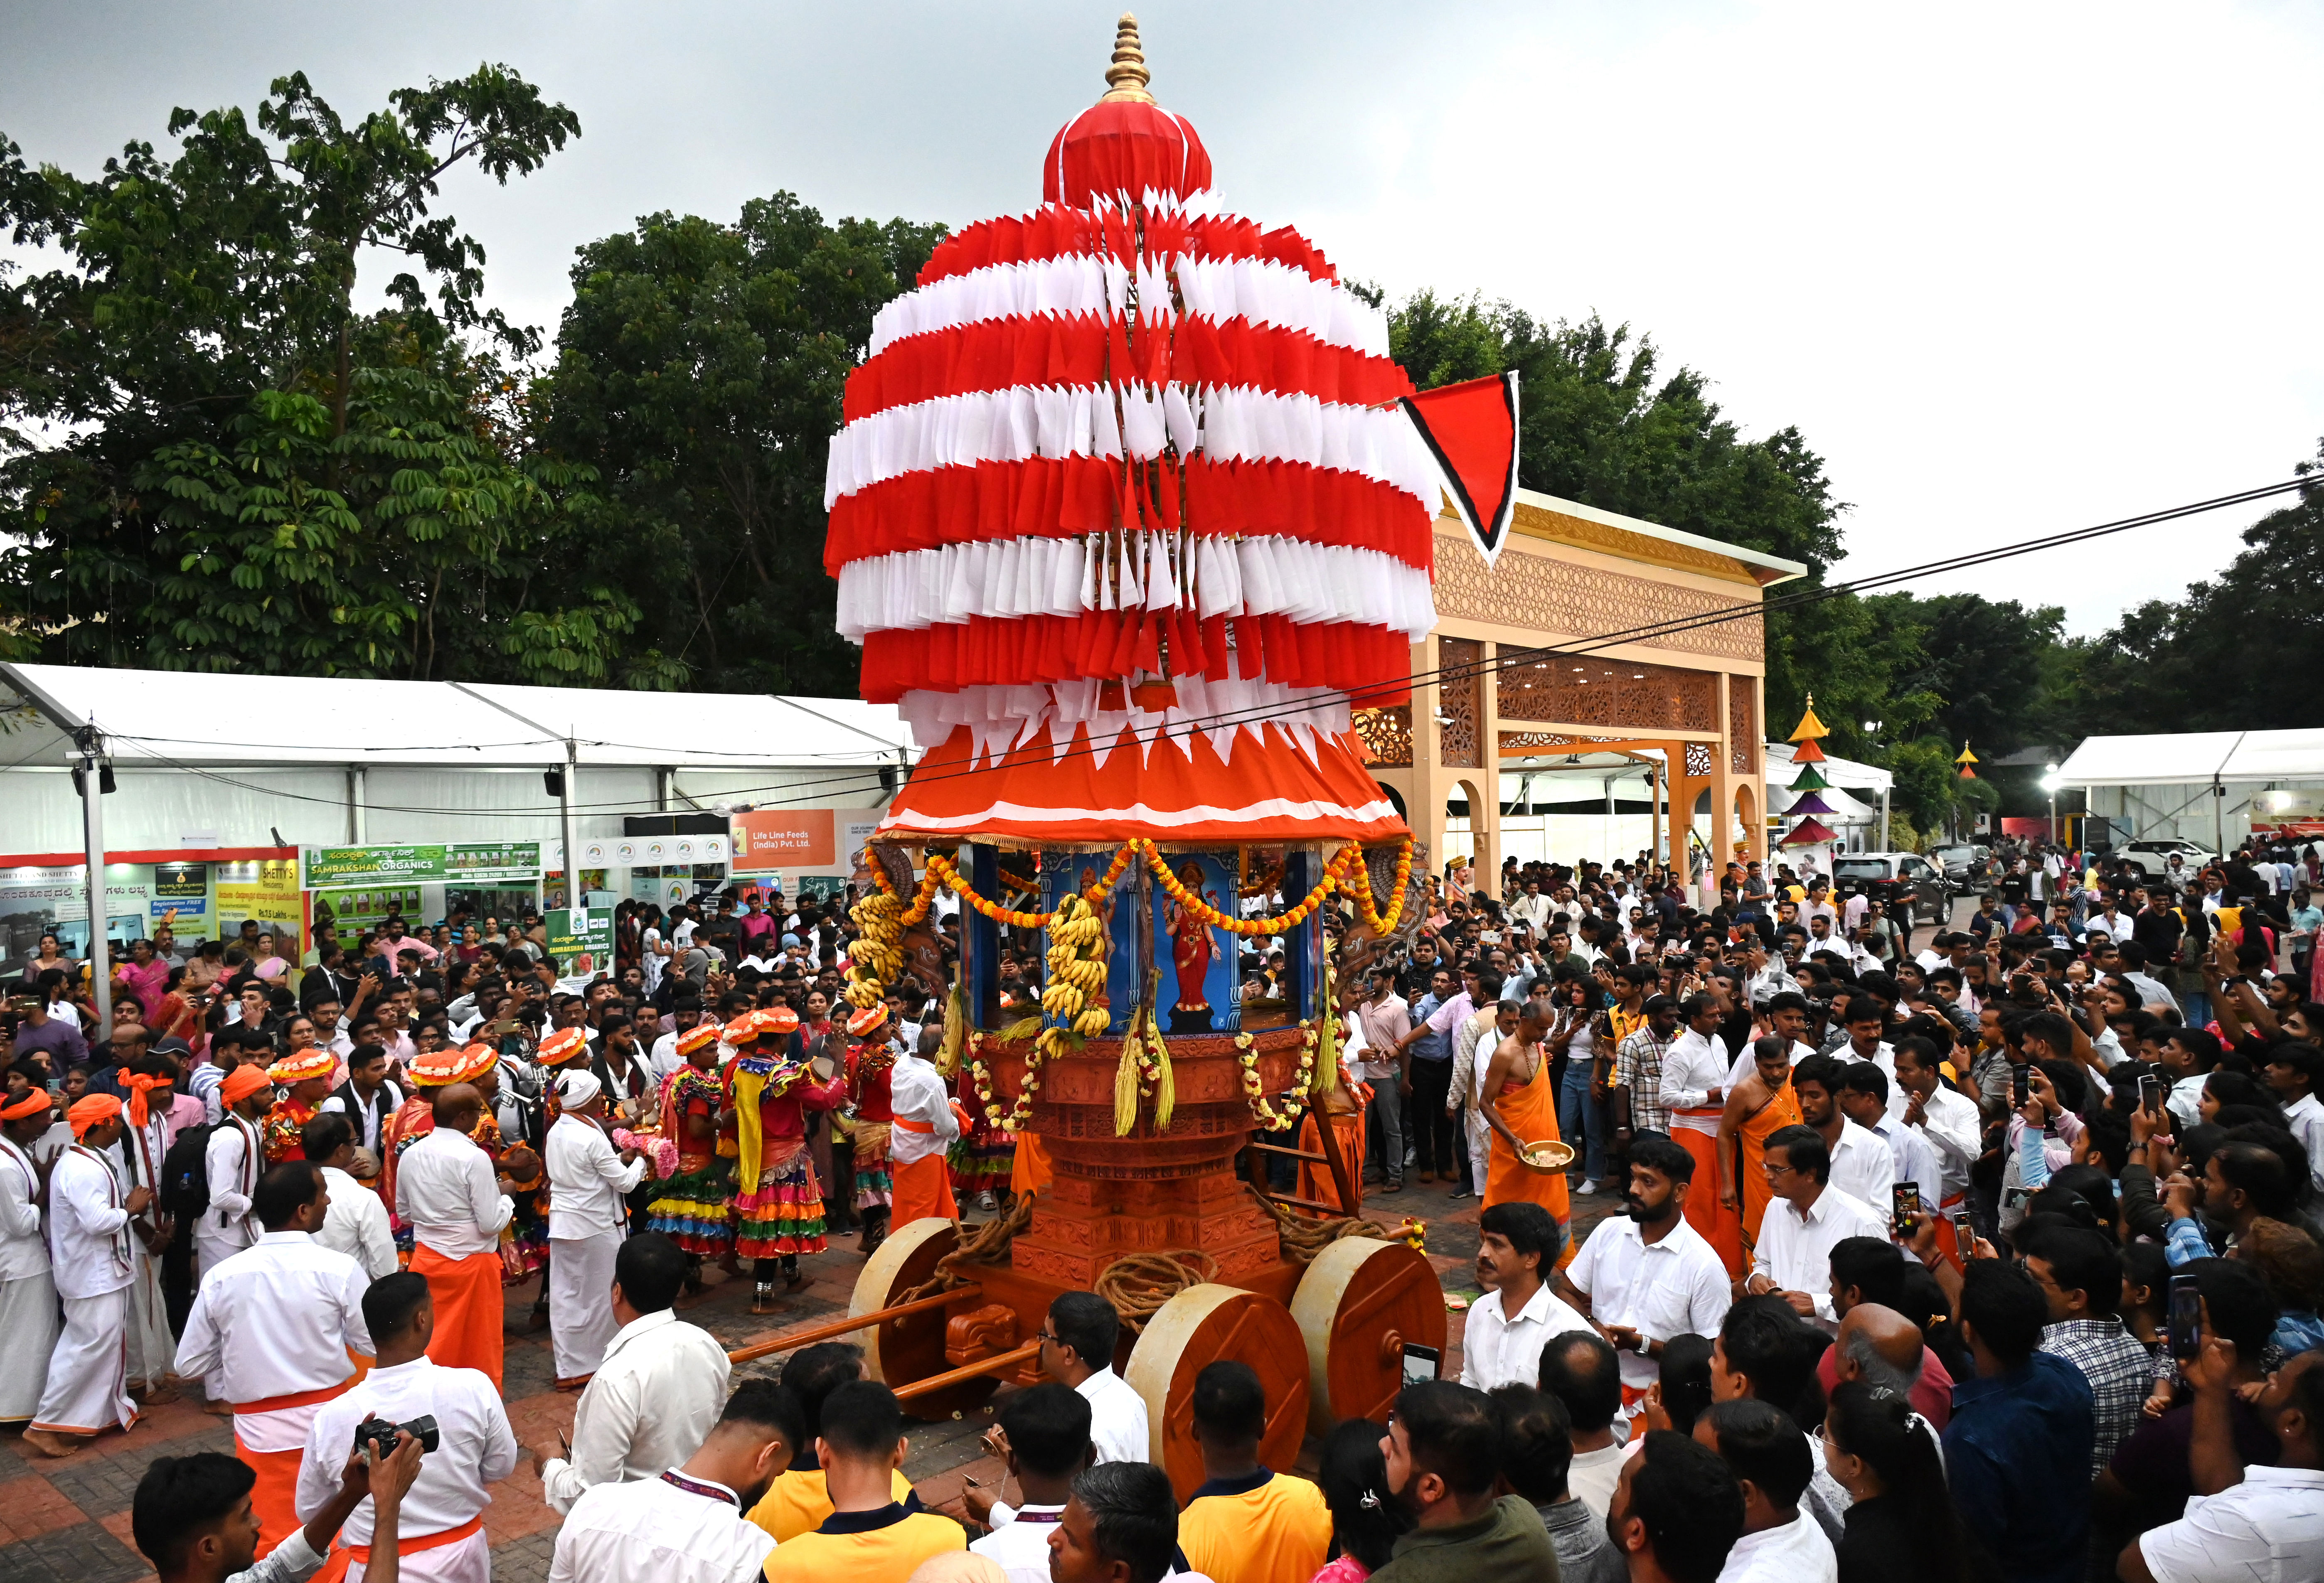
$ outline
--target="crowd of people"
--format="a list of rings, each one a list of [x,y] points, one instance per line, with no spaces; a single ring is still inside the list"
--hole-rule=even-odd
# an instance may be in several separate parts
[[[900,1470],[908,1445],[897,1401],[841,1342],[794,1353],[773,1379],[733,1378],[719,1344],[677,1312],[716,1263],[772,1309],[833,1232],[1004,1207],[1042,1183],[1038,1141],[1001,1132],[936,1065],[944,1007],[908,989],[858,1009],[840,996],[853,925],[843,907],[715,897],[669,917],[632,908],[605,971],[566,973],[534,931],[456,917],[421,934],[392,918],[295,971],[263,972],[254,944],[133,947],[100,1030],[88,978],[50,942],[9,1013],[14,1055],[0,1108],[0,1413],[39,1453],[68,1457],[191,1381],[234,1428],[237,1457],[157,1461],[138,1495],[137,1538],[164,1577],[298,1578],[337,1543],[350,1573],[485,1578],[487,1489],[528,1453],[560,1514],[558,1578],[1139,1578],[1258,1583],[1505,1578],[2295,1578],[2324,1570],[2324,1103],[2314,916],[2297,865],[2249,851],[2168,885],[2120,864],[2037,851],[2010,863],[1973,916],[1916,943],[1916,919],[1814,874],[1738,863],[1708,895],[1656,864],[1508,867],[1495,895],[1459,867],[1431,886],[1413,949],[1342,983],[1342,1066],[1324,1112],[1367,1176],[1481,1200],[1479,1259],[1456,1377],[1407,1387],[1388,1422],[1337,1425],[1311,1482],[1257,1459],[1270,1404],[1243,1363],[1204,1369],[1191,1404],[1207,1479],[1183,1503],[1148,1459],[1146,1407],[1114,1372],[1118,1319],[1102,1297],[1067,1293],[1041,1334],[1044,1385],[1010,1394],[992,1443],[1010,1482],[968,1501],[969,1525],[921,1510]],[[501,1396],[503,1291],[533,1284],[561,1384],[582,1391],[570,1445],[519,1449]],[[1009,937],[1003,999],[1038,995],[1038,943]],[[1278,991],[1279,953],[1253,945],[1238,966],[1259,999]],[[1600,1193],[1621,1210],[1576,1237],[1572,1201]],[[957,950],[958,916],[938,916],[938,951]]]

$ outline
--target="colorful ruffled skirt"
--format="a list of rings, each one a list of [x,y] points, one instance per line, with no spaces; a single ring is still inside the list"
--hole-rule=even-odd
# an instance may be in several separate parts
[[[737,1192],[733,1200],[736,1224],[736,1252],[741,1256],[752,1259],[818,1253],[825,1249],[824,1204],[811,1155],[800,1139],[778,1146],[770,1145],[755,1189]]]
[[[855,1124],[853,1155],[854,1171],[855,1207],[860,1210],[888,1206],[892,1202],[893,1183],[889,1155],[890,1123],[858,1120]]]
[[[667,1179],[648,1208],[650,1230],[667,1235],[687,1253],[715,1256],[725,1255],[730,1246],[729,1204],[733,1165],[731,1160],[715,1155],[694,1169],[686,1170],[687,1160],[681,1156],[679,1173]]]
[[[1008,1189],[1014,1165],[1015,1140],[1005,1129],[991,1126],[980,1116],[975,1129],[954,1141],[947,1150],[947,1162],[955,1192],[965,1196],[988,1192],[998,1193]]]

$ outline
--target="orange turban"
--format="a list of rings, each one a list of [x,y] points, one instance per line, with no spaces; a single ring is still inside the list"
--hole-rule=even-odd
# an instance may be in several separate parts
[[[856,1010],[847,1018],[846,1030],[851,1036],[864,1038],[879,1031],[888,1020],[888,1013],[884,1002]]]
[[[169,1091],[172,1086],[171,1080],[165,1077],[132,1073],[127,1068],[119,1068],[115,1073],[116,1083],[130,1093],[125,1111],[131,1127],[143,1129],[151,1116],[147,1095],[155,1090]]]
[[[317,1048],[290,1055],[268,1067],[266,1075],[275,1083],[286,1086],[318,1078],[329,1078],[337,1069],[337,1056],[328,1048]]]
[[[221,1103],[230,1107],[256,1092],[272,1088],[272,1081],[263,1067],[255,1063],[244,1063],[228,1072],[222,1081],[219,1090]]]
[[[90,1128],[110,1120],[122,1113],[124,1108],[120,1100],[112,1095],[90,1094],[75,1102],[67,1111],[67,1118],[76,1140],[82,1139]]]
[[[51,1109],[51,1097],[45,1089],[34,1088],[28,1091],[23,1099],[14,1103],[0,1107],[0,1122],[11,1121],[26,1118],[37,1114],[46,1114]]]
[[[537,1050],[538,1059],[542,1065],[558,1065],[586,1053],[587,1036],[585,1030],[577,1026],[558,1030],[541,1040]]]

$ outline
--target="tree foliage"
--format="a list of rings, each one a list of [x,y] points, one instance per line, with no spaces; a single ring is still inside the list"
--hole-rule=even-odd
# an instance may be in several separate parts
[[[840,427],[844,380],[868,347],[873,314],[914,278],[944,232],[940,225],[844,219],[830,225],[792,194],[748,203],[735,225],[660,213],[581,249],[553,370],[536,390],[540,438],[554,453],[591,468],[599,480],[580,575],[628,590],[642,608],[642,629],[705,689],[852,695],[857,687],[857,652],[835,632],[836,587],[822,568],[825,462],[830,436]]]

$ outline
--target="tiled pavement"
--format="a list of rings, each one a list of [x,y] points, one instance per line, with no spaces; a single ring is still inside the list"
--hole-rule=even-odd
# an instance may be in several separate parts
[[[138,1583],[152,1574],[130,1541],[129,1510],[135,1484],[152,1458],[205,1450],[232,1452],[231,1433],[226,1420],[207,1416],[190,1388],[183,1400],[152,1410],[126,1435],[108,1435],[71,1458],[54,1462],[23,1447],[14,1431],[0,1432],[0,1583]],[[825,1254],[801,1261],[811,1280],[779,1316],[760,1319],[748,1313],[748,1281],[716,1286],[686,1314],[731,1347],[844,1311],[862,1260],[850,1236]],[[569,1431],[577,1395],[555,1392],[547,1333],[526,1329],[533,1287],[510,1293],[504,1394],[520,1445],[555,1440],[557,1431]],[[540,1583],[546,1578],[558,1518],[544,1505],[528,1461],[494,1488],[485,1520],[498,1583]],[[1367,1197],[1366,1210],[1389,1220],[1409,1213],[1429,1223],[1428,1250],[1448,1293],[1474,1294],[1477,1201],[1451,1201],[1443,1185],[1414,1185],[1396,1195]],[[964,1477],[996,1478],[1001,1471],[979,1446],[990,1414],[914,1427],[907,1470],[927,1505],[956,1513]],[[1582,1235],[1615,1206],[1603,1196],[1576,1197],[1576,1231]],[[1457,1369],[1458,1315],[1454,1317],[1447,1373]],[[746,1367],[746,1371],[773,1371],[777,1358]]]

